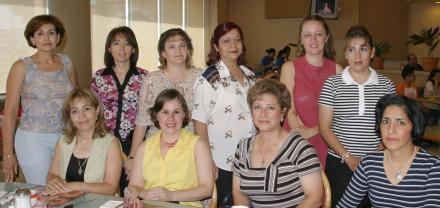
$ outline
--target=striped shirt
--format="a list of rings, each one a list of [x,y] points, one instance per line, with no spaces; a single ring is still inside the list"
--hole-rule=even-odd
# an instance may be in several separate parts
[[[440,158],[432,155],[421,148],[416,155],[405,177],[396,185],[391,184],[387,178],[383,167],[384,153],[382,150],[369,155],[364,158],[356,170],[342,198],[337,207],[341,208],[346,207],[356,207],[367,193],[373,207],[415,207],[419,208],[436,207],[440,207]]]
[[[377,102],[383,95],[388,94],[395,93],[395,87],[391,80],[384,76],[376,73],[373,69],[370,68],[370,77],[364,84],[360,85],[353,80],[347,67],[339,74],[329,77],[325,82],[320,95],[319,104],[333,108],[333,116],[332,129],[336,136],[345,148],[354,156],[362,157],[377,150],[380,139],[375,131],[375,107]],[[339,158],[339,157],[331,148],[328,153]]]
[[[303,176],[320,171],[320,164],[314,149],[308,142],[296,134],[291,134],[284,142],[273,162],[266,168],[252,168],[250,157],[255,137],[250,138],[243,140],[239,143],[236,151],[232,169],[234,174],[240,177],[240,189],[242,193],[249,197],[253,207],[293,207],[304,201],[304,194],[299,179]]]

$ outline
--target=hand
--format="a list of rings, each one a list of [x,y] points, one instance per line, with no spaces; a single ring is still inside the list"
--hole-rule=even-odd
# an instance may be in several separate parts
[[[5,182],[11,182],[14,180],[15,176],[18,172],[17,167],[17,161],[15,156],[11,156],[9,157],[4,157],[3,160],[3,166],[4,178]]]
[[[130,176],[130,172],[132,168],[133,163],[133,159],[128,159],[124,161],[123,160],[123,165],[124,171],[127,176],[126,180],[128,181]]]
[[[155,187],[157,188],[153,188],[146,191],[141,192],[140,195],[143,198],[147,200],[168,201],[173,201],[171,196],[172,194],[172,192],[171,192],[165,188],[161,187]]]
[[[350,170],[354,172],[359,164],[361,160],[361,158],[359,157],[355,157],[357,156],[350,155],[345,161],[347,165],[350,169]]]
[[[46,189],[48,195],[54,195],[66,192],[67,186],[66,181],[60,178],[57,178],[53,179],[47,184]]]
[[[69,182],[65,184],[65,188],[64,193],[75,191],[81,191],[81,182]]]
[[[137,198],[137,193],[130,188],[131,187],[126,187],[124,191],[124,197],[123,208],[142,208],[143,206],[138,197]]]

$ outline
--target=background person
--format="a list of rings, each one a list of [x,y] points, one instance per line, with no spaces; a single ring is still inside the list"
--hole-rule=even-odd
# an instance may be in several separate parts
[[[287,113],[287,118],[284,124],[285,129],[296,131],[314,147],[323,169],[325,168],[325,164],[327,153],[327,145],[321,136],[318,131],[318,101],[321,89],[326,79],[330,76],[342,71],[342,67],[333,61],[334,55],[333,42],[329,27],[322,17],[313,15],[304,18],[300,25],[299,32],[301,46],[301,52],[299,57],[291,62],[287,62],[282,66],[280,81],[286,85],[292,96],[292,107]]]
[[[99,102],[98,97],[88,89],[78,89],[72,91],[66,100],[63,107],[63,118],[65,125],[64,133],[57,144],[55,151],[53,160],[48,173],[46,188],[49,194],[58,194],[73,191],[77,191],[95,193],[109,195],[113,195],[117,192],[122,166],[121,146],[117,138],[107,132],[104,123],[104,114]]]
[[[273,48],[266,49],[266,55],[261,59],[260,64],[262,65],[263,69],[263,74],[259,76],[257,75],[255,76],[260,77],[265,75],[269,72],[273,70],[274,63],[274,59],[276,52],[277,51]]]
[[[28,45],[36,49],[36,53],[28,57],[22,58],[14,63],[9,73],[6,86],[6,97],[5,110],[2,130],[3,134],[3,169],[5,182],[12,182],[17,172],[17,159],[23,171],[27,183],[33,184],[44,185],[54,149],[63,129],[63,123],[61,117],[61,111],[63,103],[69,92],[77,86],[76,75],[70,58],[66,55],[56,53],[57,46],[59,46],[65,34],[63,23],[56,17],[52,15],[38,15],[29,21],[24,32]],[[18,129],[16,132],[17,114],[20,104],[23,111]],[[14,152],[14,146],[17,154],[16,158]]]
[[[194,105],[192,115],[195,127],[196,133],[209,142],[216,167],[218,168],[218,177],[216,181],[218,196],[218,206],[225,206],[232,205],[232,176],[231,167],[235,148],[240,140],[246,138],[251,137],[254,131],[249,107],[246,103],[246,95],[249,87],[253,85],[255,78],[253,72],[243,65],[245,62],[245,46],[243,42],[243,35],[240,27],[234,23],[230,22],[226,22],[218,25],[215,29],[211,39],[211,49],[209,54],[208,67],[197,80],[194,86]]]
[[[280,126],[291,104],[291,96],[285,85],[275,80],[266,79],[258,81],[248,91],[247,101],[251,109],[253,122],[258,130],[256,135],[245,139],[240,142],[237,148],[233,162],[233,195],[235,205],[239,205],[259,207],[290,207],[294,206],[305,207],[318,207],[322,204],[323,192],[319,161],[312,146],[296,132],[290,133]]]
[[[178,202],[183,205],[195,207],[203,207],[200,201],[212,195],[214,171],[211,154],[207,140],[203,139],[184,128],[190,121],[190,112],[183,96],[176,89],[168,89],[161,92],[158,96],[152,108],[150,108],[150,115],[155,125],[159,130],[140,145],[135,156],[133,167],[130,178],[129,187],[140,197],[148,200],[171,201]]]
[[[139,94],[143,80],[148,73],[146,70],[136,67],[139,54],[139,50],[135,35],[133,31],[128,27],[122,26],[113,29],[109,32],[105,46],[104,62],[106,67],[97,71],[91,82],[91,89],[99,98],[102,104],[105,120],[105,126],[114,136],[118,138],[122,146],[122,149],[125,155],[130,155],[130,151],[136,116],[138,111],[139,99]],[[128,184],[127,175],[122,173],[120,181],[120,193],[123,197],[124,189]]]
[[[397,94],[402,95],[406,97],[411,99],[415,99],[419,97],[417,88],[414,84],[416,79],[415,72],[414,74],[415,66],[413,65],[407,65],[402,69],[401,73],[402,79],[403,77],[403,82],[399,84],[396,88]]]
[[[424,97],[435,96],[440,96],[440,71],[439,69],[435,69],[430,72],[430,73],[425,84],[424,93]],[[432,125],[437,125],[439,124],[440,116],[440,105],[432,104],[424,104],[428,109],[428,116],[433,118],[432,119]]]
[[[368,196],[373,207],[437,207],[440,201],[440,162],[440,158],[432,155],[425,150],[413,144],[423,137],[424,129],[424,118],[420,107],[416,101],[407,98],[399,95],[386,95],[380,99],[376,107],[376,131],[382,139],[385,149],[384,151],[378,151],[366,156],[357,168],[342,198],[337,207],[356,207],[364,196]]]
[[[374,128],[375,118],[374,110],[377,102],[383,95],[395,93],[395,87],[391,80],[369,67],[370,61],[374,56],[373,40],[367,29],[362,26],[351,26],[345,36],[345,57],[349,65],[341,73],[327,78],[321,91],[319,102],[319,131],[327,143],[329,147],[326,164],[326,173],[330,182],[332,197],[332,207],[334,207],[340,199],[362,157],[377,150],[380,140],[376,133]],[[360,207],[368,204],[365,200]]]

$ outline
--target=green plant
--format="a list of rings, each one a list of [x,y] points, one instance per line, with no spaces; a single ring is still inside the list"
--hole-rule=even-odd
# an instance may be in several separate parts
[[[440,35],[439,28],[438,26],[434,28],[432,27],[428,29],[422,29],[420,33],[418,34],[413,34],[409,36],[409,41],[408,39],[407,44],[417,45],[420,44],[424,44],[427,46],[428,50],[428,56],[431,57],[432,53],[437,46],[440,40]]]
[[[382,42],[377,42],[373,43],[373,45],[375,49],[375,56],[383,58],[386,54],[390,52],[391,46],[388,42],[384,41],[380,41]]]

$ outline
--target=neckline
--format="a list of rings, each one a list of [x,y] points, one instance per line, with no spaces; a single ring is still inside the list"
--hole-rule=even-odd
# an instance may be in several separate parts
[[[411,172],[411,169],[414,164],[414,161],[417,157],[420,152],[421,152],[422,148],[418,148],[418,149],[415,154],[409,166],[408,165],[408,170],[406,172],[403,176],[401,180],[400,180],[396,183],[392,183],[390,179],[388,178],[387,173],[385,169],[384,165],[382,165],[383,171],[384,174],[386,179],[389,184],[395,186],[399,185],[403,182],[404,182],[407,177]],[[387,157],[385,151],[383,151],[383,161]],[[394,170],[392,166],[390,163],[391,168]],[[384,161],[383,162],[384,164]]]
[[[249,146],[250,146],[247,154],[249,155],[248,164],[249,169],[254,170],[265,170],[268,168],[278,160],[281,153],[285,148],[288,142],[289,141],[293,138],[292,134],[288,133],[286,137],[284,138],[283,143],[277,151],[277,153],[273,160],[269,163],[268,162],[268,166],[264,167],[253,167],[252,164],[252,160],[251,155],[252,151],[254,148],[254,144],[256,137],[257,134],[251,137]]]
[[[54,55],[59,57],[61,62],[63,66],[59,69],[58,69],[51,71],[47,71],[41,70],[38,66],[34,61],[32,58],[32,56],[29,56],[29,59],[32,65],[35,69],[35,70],[40,73],[44,73],[48,74],[46,73],[52,74],[50,73],[55,73],[63,71],[66,67],[66,64],[63,58],[60,54],[58,54]]]

